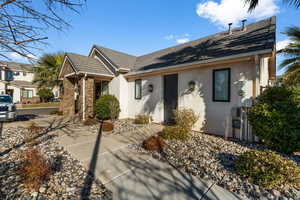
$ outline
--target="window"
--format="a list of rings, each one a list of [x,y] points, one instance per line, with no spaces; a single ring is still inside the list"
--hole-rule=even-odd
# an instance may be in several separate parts
[[[6,80],[13,80],[13,72],[9,71],[4,72],[6,73]]]
[[[105,95],[109,94],[109,82],[107,81],[101,81],[101,95]]]
[[[213,101],[224,102],[230,102],[230,82],[231,84],[230,77],[230,69],[228,68],[224,69],[221,69],[213,70]]]
[[[26,76],[28,74],[25,72],[23,72],[23,76]]]
[[[33,96],[33,90],[23,90],[22,93],[22,97],[25,98],[32,98]]]
[[[142,80],[141,79],[137,79],[136,81],[135,79],[135,99],[141,99],[142,95]]]
[[[109,82],[107,81],[101,81],[96,83],[95,84],[95,100],[97,100],[100,96],[104,95],[109,94]]]

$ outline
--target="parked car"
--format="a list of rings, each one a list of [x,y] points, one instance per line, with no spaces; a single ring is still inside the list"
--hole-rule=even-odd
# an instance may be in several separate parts
[[[13,102],[11,97],[9,95],[1,94],[0,97],[0,121],[14,121],[16,118],[16,106]]]

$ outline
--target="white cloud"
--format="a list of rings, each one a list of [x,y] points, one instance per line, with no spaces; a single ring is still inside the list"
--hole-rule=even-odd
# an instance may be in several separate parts
[[[221,2],[209,1],[204,2],[197,5],[196,13],[201,17],[208,19],[215,24],[222,27],[227,27],[228,23],[233,23],[233,26],[239,26],[241,20],[246,19],[258,20],[264,18],[271,16],[279,12],[279,7],[275,4],[276,0],[266,0],[260,1],[258,5],[255,10],[250,13],[248,11],[248,5],[242,0],[221,0]]]
[[[10,57],[13,59],[18,59],[16,60],[23,59],[25,58],[19,54],[15,52],[14,52],[10,54]]]
[[[165,36],[164,39],[168,40],[172,40],[176,37],[172,34]]]
[[[23,62],[28,60],[29,59],[15,52],[12,53],[10,53],[10,57],[14,60],[19,61],[23,61]],[[27,57],[32,58],[30,59],[36,60],[39,58],[32,54],[27,54]]]
[[[191,34],[186,33],[184,34],[178,35],[172,34],[165,36],[164,39],[174,41],[179,44],[185,43],[191,40],[189,39],[190,35]]]
[[[182,39],[178,39],[175,41],[179,44],[182,44],[190,41],[190,39],[188,38],[180,38]]]
[[[283,49],[287,46],[288,46],[288,45],[291,41],[288,39],[284,40],[283,40],[276,43],[276,49],[277,51]]]

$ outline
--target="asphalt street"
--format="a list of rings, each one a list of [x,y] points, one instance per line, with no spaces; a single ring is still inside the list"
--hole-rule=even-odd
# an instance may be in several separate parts
[[[58,111],[58,108],[28,108],[24,109],[17,109],[17,115],[48,115],[52,113],[54,111]]]

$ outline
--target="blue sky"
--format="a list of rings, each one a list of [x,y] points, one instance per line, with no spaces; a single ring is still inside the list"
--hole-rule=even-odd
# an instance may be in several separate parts
[[[68,12],[63,14],[71,23],[72,27],[63,33],[51,30],[46,31],[49,45],[44,48],[43,52],[37,52],[37,55],[59,51],[72,52],[87,55],[92,45],[96,44],[107,47],[134,55],[142,55],[157,50],[175,45],[184,42],[200,38],[227,29],[227,22],[233,22],[235,26],[240,26],[240,21],[245,18],[249,19],[246,23],[250,23],[275,15],[277,16],[277,40],[282,47],[287,43],[285,35],[281,34],[287,26],[295,25],[300,27],[300,10],[284,5],[281,0],[261,0],[261,5],[251,14],[247,13],[242,0],[211,0],[207,1],[195,0],[184,1],[180,0],[153,0],[149,1],[143,0],[111,0],[107,1],[99,0],[87,0],[87,4],[83,9],[80,15]],[[13,54],[11,57],[20,62],[25,60]],[[278,58],[279,63],[282,58]]]

